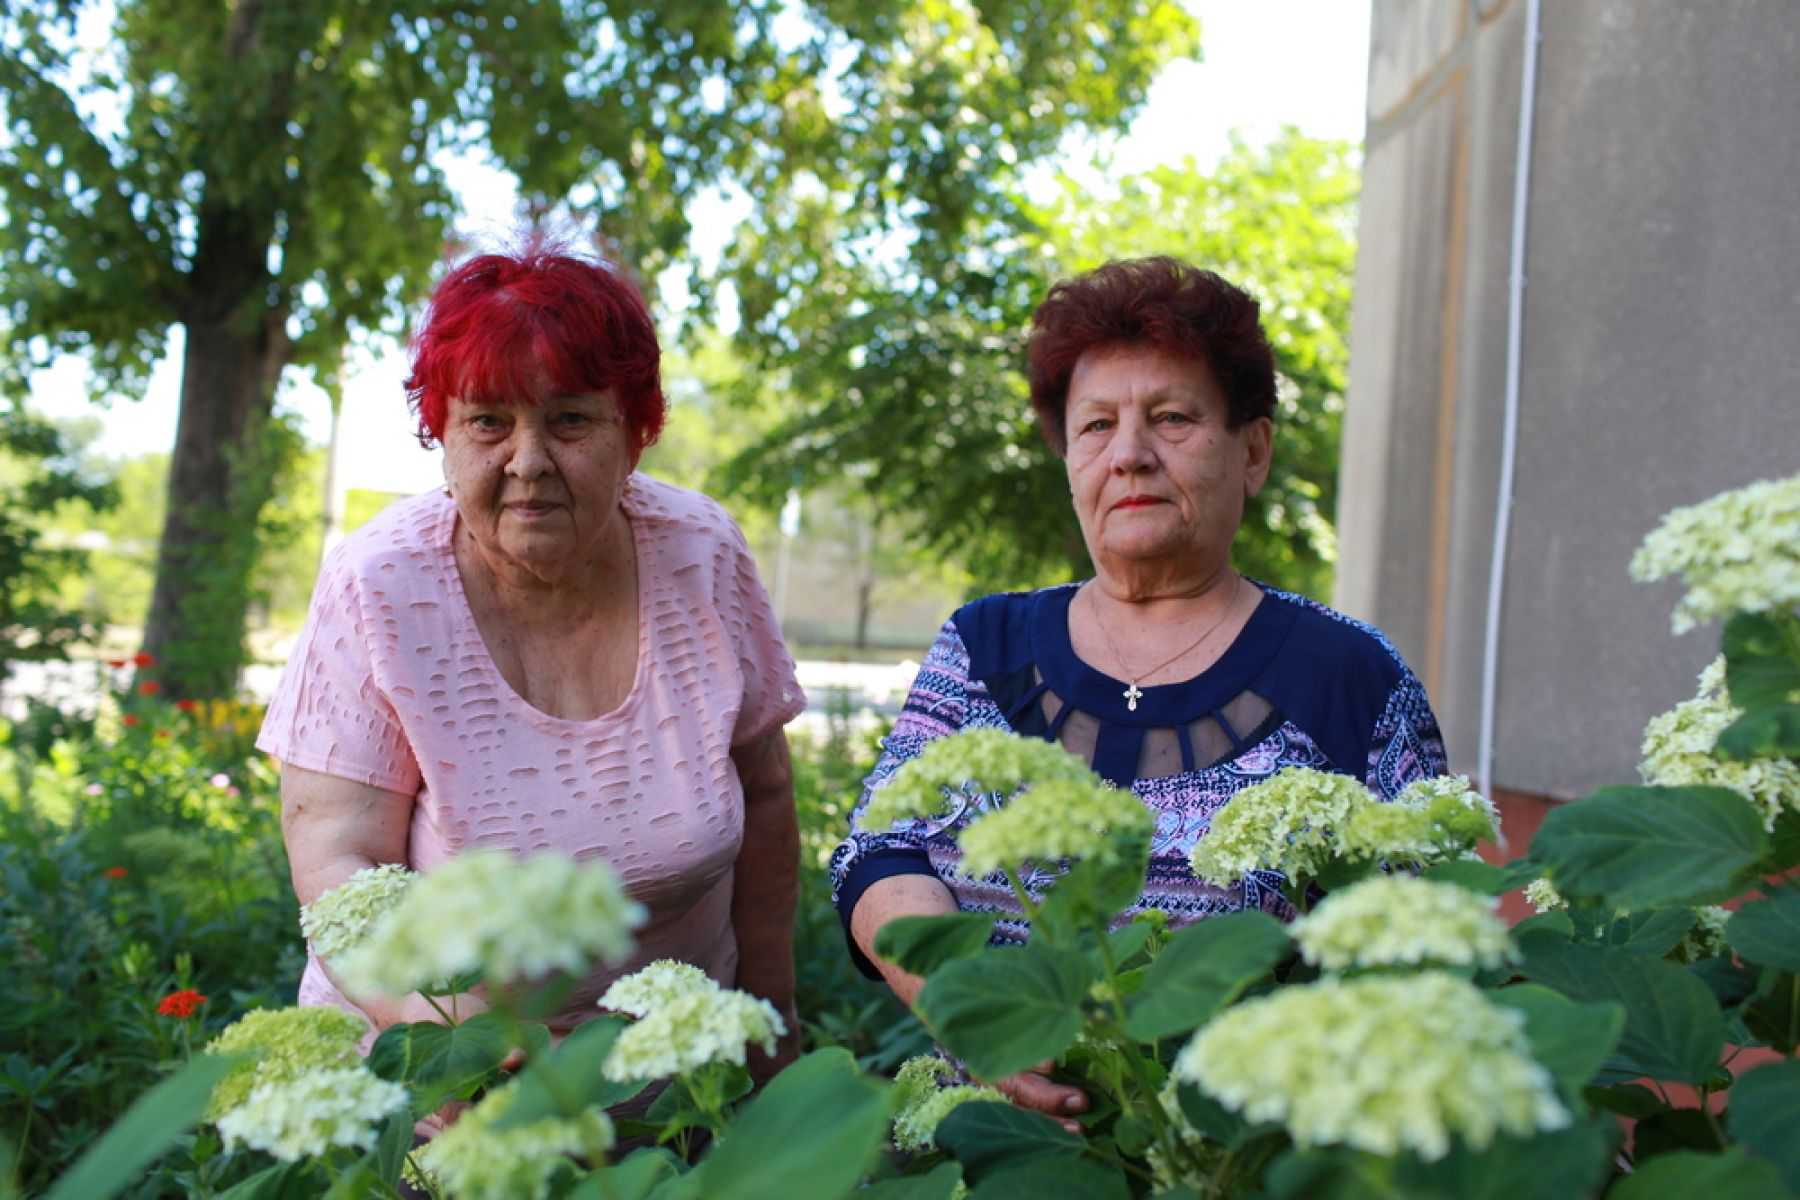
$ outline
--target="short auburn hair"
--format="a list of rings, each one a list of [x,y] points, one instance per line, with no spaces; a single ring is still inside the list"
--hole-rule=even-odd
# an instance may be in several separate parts
[[[1080,358],[1092,350],[1148,346],[1205,363],[1227,398],[1231,429],[1275,414],[1276,386],[1273,353],[1259,322],[1259,305],[1247,293],[1212,272],[1199,269],[1169,256],[1114,261],[1053,286],[1034,314],[1027,352],[1031,400],[1042,435],[1059,456],[1067,454],[1066,408],[1071,377]]]
[[[518,253],[482,254],[455,266],[436,287],[412,344],[412,371],[405,384],[422,443],[441,441],[451,400],[488,404],[538,403],[547,384],[553,393],[576,394],[612,390],[639,449],[649,446],[660,434],[667,410],[660,380],[660,348],[653,319],[638,289],[616,267],[568,252],[536,236]]]

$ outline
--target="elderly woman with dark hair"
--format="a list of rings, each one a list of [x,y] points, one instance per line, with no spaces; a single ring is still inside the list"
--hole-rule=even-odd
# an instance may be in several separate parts
[[[797,828],[784,726],[805,704],[743,535],[716,503],[634,471],[665,419],[656,330],[638,291],[614,268],[535,244],[520,254],[479,256],[453,269],[438,287],[415,343],[409,390],[423,439],[443,443],[446,487],[393,506],[344,542],[323,566],[307,621],[257,743],[282,762],[282,820],[298,897],[306,903],[370,865],[398,862],[422,871],[477,846],[605,859],[648,912],[633,960],[588,974],[549,1023],[559,1033],[598,1013],[594,1003],[612,979],[662,957],[696,964],[717,980],[767,998],[786,1016],[790,1033],[778,1060],[796,1049],[791,928],[797,885]],[[339,1006],[378,1028],[437,1017],[423,998],[351,994],[316,955],[300,983],[300,1003]]]
[[[1241,789],[1294,764],[1354,776],[1385,797],[1445,769],[1442,741],[1422,686],[1381,633],[1310,600],[1243,578],[1232,569],[1232,544],[1246,506],[1269,475],[1276,387],[1272,354],[1251,297],[1218,277],[1166,257],[1113,263],[1054,287],[1036,313],[1028,353],[1031,396],[1042,433],[1065,463],[1073,504],[1095,571],[1088,581],[980,599],[953,613],[931,648],[866,787],[863,803],[932,740],[974,726],[1055,740],[1109,781],[1133,791],[1157,816],[1146,890],[1135,907],[1163,910],[1175,925],[1249,907],[1289,916],[1273,877],[1252,876],[1228,888],[1195,878],[1187,854],[1219,808]],[[892,832],[863,828],[860,805],[832,862],[834,893],[859,965],[910,1003],[922,981],[874,955],[875,934],[894,918],[968,910],[1000,914],[999,936],[1022,940],[1028,933],[1009,885],[960,875],[954,835],[967,816]],[[997,1083],[1015,1102],[1065,1119],[1087,1106],[1083,1093],[1029,1070]]]

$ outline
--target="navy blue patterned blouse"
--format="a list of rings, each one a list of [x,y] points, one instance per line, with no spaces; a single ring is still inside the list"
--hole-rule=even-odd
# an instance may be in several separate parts
[[[932,740],[971,727],[990,727],[1058,741],[1108,780],[1134,791],[1157,816],[1145,891],[1133,909],[1161,909],[1178,926],[1206,916],[1250,907],[1290,917],[1275,873],[1256,873],[1228,889],[1195,877],[1187,861],[1191,847],[1235,792],[1296,764],[1354,776],[1388,800],[1413,781],[1447,773],[1442,738],[1422,686],[1381,631],[1302,597],[1268,588],[1238,638],[1212,667],[1187,682],[1142,688],[1134,702],[1123,682],[1096,671],[1074,655],[1067,616],[1079,585],[1069,584],[1034,592],[992,595],[960,608],[947,622],[928,653],[851,820],[851,832],[832,857],[833,896],[846,925],[862,893],[876,880],[898,874],[934,874],[950,888],[963,910],[998,914],[997,939],[1023,940],[1027,931],[1004,875],[974,880],[959,874],[955,833],[994,802],[994,797],[965,795],[947,816],[873,832],[861,824],[868,798]],[[1023,881],[1035,897],[1061,873],[1060,864],[1043,864]],[[872,966],[852,944],[857,965],[873,976]]]

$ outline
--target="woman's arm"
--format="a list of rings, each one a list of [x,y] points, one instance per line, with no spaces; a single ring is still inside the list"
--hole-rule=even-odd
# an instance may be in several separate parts
[[[798,894],[799,843],[790,754],[784,731],[778,731],[731,749],[744,794],[744,830],[740,852],[735,864],[731,919],[738,946],[738,988],[768,1001],[780,1012],[789,1029],[772,1057],[752,1056],[751,1070],[760,1080],[770,1077],[799,1055],[800,1031],[794,1000],[793,926]]]

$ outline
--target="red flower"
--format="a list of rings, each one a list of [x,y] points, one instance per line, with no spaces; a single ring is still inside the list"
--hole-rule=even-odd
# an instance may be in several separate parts
[[[107,659],[107,665],[112,668],[119,669],[128,666],[128,660],[124,659]]]
[[[153,656],[144,652],[140,652],[133,656],[132,662],[139,667],[149,667],[155,665],[155,660]]]
[[[197,702],[191,699],[182,699],[175,702],[175,707],[182,712],[193,713],[197,708]]]
[[[103,875],[109,879],[121,879],[126,877],[128,873],[126,868],[118,866],[105,868]]]
[[[157,693],[160,689],[160,684],[153,680],[140,683],[138,687],[139,692],[145,695],[152,695]]]
[[[165,740],[171,737],[171,731],[167,729],[157,729],[154,734],[155,738]]]
[[[164,997],[159,1003],[157,1012],[162,1015],[183,1019],[191,1017],[199,1006],[205,1003],[208,997],[192,989],[184,989],[172,993]]]
[[[125,714],[122,718],[123,724],[128,727],[135,727],[141,723],[141,719],[134,714]]]

